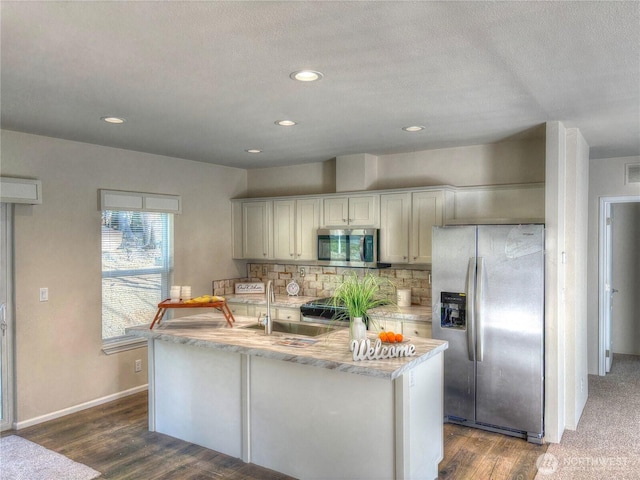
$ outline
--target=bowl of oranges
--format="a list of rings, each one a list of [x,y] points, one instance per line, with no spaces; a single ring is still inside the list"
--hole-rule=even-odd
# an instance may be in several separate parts
[[[382,343],[401,343],[406,341],[401,333],[395,333],[391,331],[381,331],[378,336]]]

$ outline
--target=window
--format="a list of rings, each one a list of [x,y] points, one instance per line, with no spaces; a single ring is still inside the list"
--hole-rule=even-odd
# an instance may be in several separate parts
[[[173,271],[173,214],[167,213],[144,211],[102,210],[102,338],[105,345],[115,345],[118,351],[146,342],[125,335],[125,328],[151,322],[157,310],[157,304],[168,297]]]

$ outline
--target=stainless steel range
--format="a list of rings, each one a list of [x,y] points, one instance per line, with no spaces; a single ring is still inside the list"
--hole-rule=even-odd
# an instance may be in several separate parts
[[[304,304],[300,307],[301,317],[302,321],[318,323],[331,323],[332,325],[345,326],[349,326],[348,315],[344,307],[336,306],[332,297],[322,298],[311,301]]]

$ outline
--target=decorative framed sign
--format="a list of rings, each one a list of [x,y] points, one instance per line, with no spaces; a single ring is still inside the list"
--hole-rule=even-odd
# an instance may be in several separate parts
[[[265,293],[265,284],[262,282],[252,282],[248,283],[235,283],[235,293],[238,294],[261,293]]]

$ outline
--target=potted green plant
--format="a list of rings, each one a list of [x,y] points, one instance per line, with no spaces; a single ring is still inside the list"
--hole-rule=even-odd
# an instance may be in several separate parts
[[[369,325],[370,320],[367,316],[367,312],[371,309],[385,305],[389,305],[393,303],[392,299],[393,285],[386,277],[375,276],[371,272],[359,277],[355,272],[345,278],[344,282],[339,285],[334,292],[333,299],[335,305],[342,308],[349,317],[350,327],[350,339],[360,340],[366,337],[366,329]]]

